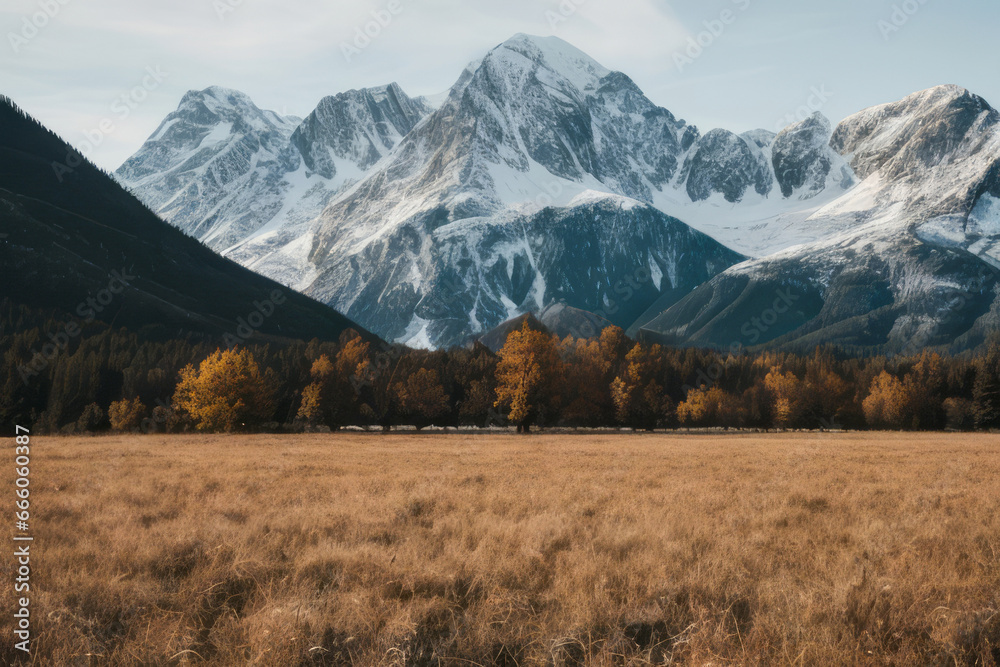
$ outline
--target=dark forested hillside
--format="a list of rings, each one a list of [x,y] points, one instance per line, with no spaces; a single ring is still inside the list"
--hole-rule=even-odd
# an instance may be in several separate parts
[[[159,219],[107,174],[92,165],[51,132],[17,108],[9,99],[1,98],[0,103],[0,297],[0,341],[4,420],[34,421],[45,411],[56,425],[70,412],[78,412],[80,401],[111,401],[122,392],[121,358],[112,358],[111,332],[121,330],[132,349],[154,343],[198,354],[199,347],[313,339],[334,341],[354,323],[333,310],[227,260]],[[143,371],[170,365],[169,359],[155,359]],[[88,361],[79,356],[71,369],[65,364],[82,348]],[[176,368],[167,374],[172,390]],[[77,373],[76,380],[64,375],[68,370]]]
[[[353,323],[331,309],[225,259],[160,220],[113,179],[76,154],[68,145],[5,99],[0,100],[0,238],[3,296],[15,304],[82,325],[96,319],[133,329],[160,328],[168,335],[207,334],[219,337],[239,334],[240,318],[247,320],[256,311],[251,328],[262,336],[292,339],[317,337],[335,339]]]

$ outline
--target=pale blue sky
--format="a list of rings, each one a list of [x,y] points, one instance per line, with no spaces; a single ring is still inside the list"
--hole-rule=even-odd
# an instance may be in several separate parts
[[[216,84],[246,91],[261,107],[302,116],[323,96],[348,89],[397,81],[409,94],[432,94],[450,87],[465,64],[517,32],[561,36],[609,67],[629,74],[654,101],[705,130],[720,126],[739,131],[760,127],[772,129],[811,102],[835,122],[862,108],[943,83],[961,84],[1000,106],[997,35],[1000,25],[1000,4],[993,0],[719,0],[666,2],[662,0],[294,0],[180,0],[138,3],[133,0],[5,0],[0,10],[0,90],[77,146],[86,143],[88,133],[101,144],[84,152],[101,166],[112,169],[137,149],[186,91]],[[342,49],[372,17],[371,12],[390,9],[397,11],[368,47],[348,60]],[[24,24],[34,15],[41,27],[34,31]],[[700,37],[704,46],[700,55],[689,44]]]

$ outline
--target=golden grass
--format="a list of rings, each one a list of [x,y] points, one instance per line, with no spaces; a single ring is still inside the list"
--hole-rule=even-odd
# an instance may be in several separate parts
[[[37,438],[33,442],[35,664],[400,665],[896,664],[991,665],[1000,662],[1000,449],[997,436],[895,434],[674,436],[670,435],[336,435],[313,436]],[[13,593],[9,575],[4,581],[1,660],[11,661]]]

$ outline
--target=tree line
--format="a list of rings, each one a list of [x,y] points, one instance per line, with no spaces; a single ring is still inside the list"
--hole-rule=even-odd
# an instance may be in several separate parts
[[[697,349],[678,349],[631,340],[615,326],[590,339],[559,338],[527,326],[512,332],[496,354],[481,344],[444,351],[428,351],[375,343],[349,329],[335,342],[314,341],[222,348],[209,338],[172,339],[164,334],[139,333],[95,323],[36,374],[25,378],[17,369],[43,344],[53,322],[30,325],[10,302],[0,318],[7,333],[0,332],[4,353],[0,415],[5,423],[30,425],[35,432],[68,433],[109,431],[174,432],[196,431],[321,430],[356,426],[387,429],[396,426],[509,426],[521,431],[549,427],[623,427],[646,430],[683,428],[975,430],[1000,427],[1000,341],[993,341],[976,354],[855,357],[825,346],[808,355],[771,351],[733,354]]]

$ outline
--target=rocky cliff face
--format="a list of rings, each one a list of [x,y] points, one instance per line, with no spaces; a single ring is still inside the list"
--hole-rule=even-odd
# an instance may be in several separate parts
[[[694,149],[686,158],[682,177],[686,184],[686,190],[692,201],[703,201],[716,193],[721,194],[730,203],[740,202],[749,189],[763,196],[771,193],[773,178],[770,166],[761,148],[757,143],[725,130],[715,129],[696,142]]]
[[[615,308],[608,318],[626,328],[655,301],[676,298],[742,257],[643,202],[677,176],[683,153],[691,148],[698,133],[648,101],[629,78],[609,71],[559,39],[518,36],[493,50],[460,78],[442,107],[417,125],[363,181],[335,201],[309,226],[275,232],[235,248],[233,257],[347,311],[391,339],[425,347],[459,344],[513,316],[543,309],[557,301],[588,311]],[[638,273],[646,279],[628,290],[627,304],[613,291]]]
[[[116,177],[164,219],[220,252],[265,230],[314,218],[339,191],[357,180],[404,136],[427,111],[423,103],[409,99],[396,84],[351,92],[324,99],[305,120],[261,110],[243,93],[218,87],[189,92],[142,147],[117,170]]]
[[[856,183],[854,173],[843,157],[830,146],[831,126],[826,118],[818,113],[809,118],[786,128],[775,137],[771,149],[773,170],[784,197],[797,196],[801,199],[810,199],[827,190],[838,187],[842,190],[847,190]]]
[[[645,326],[646,336],[680,344],[784,344],[806,349],[816,344],[831,342],[846,346],[890,352],[913,351],[932,345],[960,349],[978,344],[1000,324],[997,293],[1000,216],[996,197],[1000,167],[1000,116],[983,100],[955,86],[944,86],[913,95],[900,102],[866,110],[843,121],[833,134],[832,148],[844,153],[854,172],[864,179],[854,190],[817,211],[808,221],[821,226],[841,225],[847,228],[822,240],[734,266],[703,285]],[[797,182],[808,170],[791,169]],[[810,170],[817,178],[823,169]]]
[[[334,179],[338,173],[337,163],[346,164],[349,171],[368,170],[400,141],[428,111],[424,104],[408,97],[396,83],[383,87],[351,91],[324,98],[313,112],[302,121],[292,134],[291,142],[302,156],[307,168],[327,179]]]

